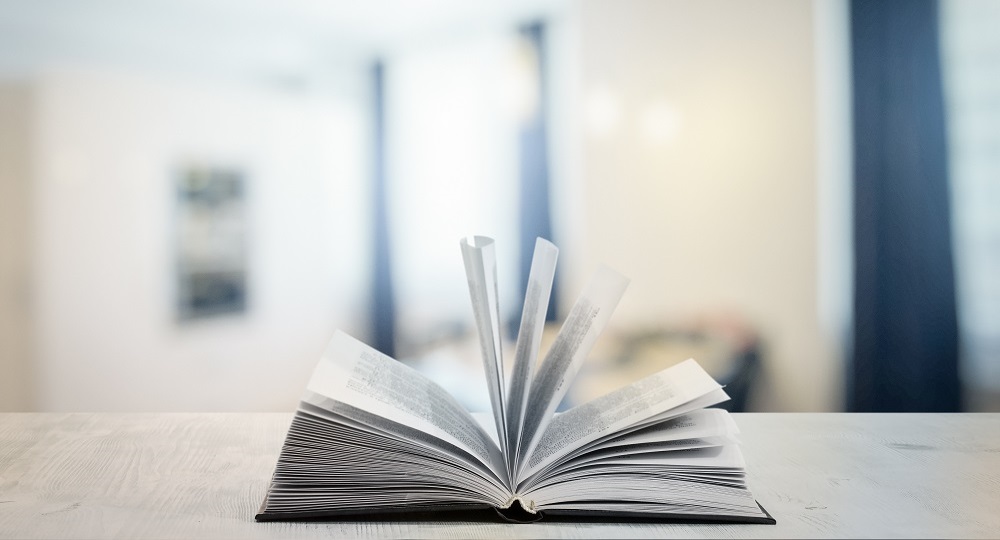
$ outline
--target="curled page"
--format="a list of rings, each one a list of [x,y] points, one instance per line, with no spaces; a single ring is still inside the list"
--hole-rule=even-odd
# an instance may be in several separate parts
[[[471,300],[481,346],[481,354],[484,365],[495,425],[503,449],[507,449],[507,432],[504,408],[505,393],[504,384],[504,371],[502,354],[495,247],[493,239],[486,237],[477,236],[461,240],[461,246]],[[504,451],[504,461],[509,458]]]
[[[558,249],[553,243],[537,237],[528,280],[515,351],[515,355],[508,390],[506,407],[508,434],[506,451],[508,456],[516,457],[509,460],[512,473],[516,470],[516,458],[521,437],[521,429],[524,411],[527,404],[531,381],[537,359],[553,282],[558,254]]]
[[[525,457],[530,454],[552,417],[555,410],[559,404],[606,324],[628,285],[628,279],[603,265],[597,271],[573,307],[532,381],[521,434],[522,441],[518,454],[519,470],[523,469]]]
[[[553,467],[558,468],[560,462],[566,461],[599,447],[611,440],[619,440],[627,437],[631,434],[643,431],[691,412],[700,410],[726,401],[730,398],[721,387],[704,395],[687,402],[679,407],[675,407],[657,415],[642,420],[623,429],[605,435],[588,444],[578,447],[538,473],[544,475]]]
[[[308,391],[426,433],[454,445],[476,457],[500,478],[507,477],[501,450],[468,412],[445,390],[413,369],[385,355],[338,330],[332,339],[308,383]]]
[[[608,435],[685,404],[720,388],[719,384],[694,361],[689,359],[587,403],[574,408],[554,418],[544,431],[538,443],[525,461],[525,475],[529,476],[575,449]]]

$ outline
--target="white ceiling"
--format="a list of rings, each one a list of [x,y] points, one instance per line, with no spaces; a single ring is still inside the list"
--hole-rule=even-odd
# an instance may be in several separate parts
[[[515,26],[535,19],[557,16],[569,6],[572,0],[111,0],[0,0],[0,73],[27,73],[41,66],[69,62],[90,61],[148,65],[191,70],[227,71],[236,74],[259,74],[296,76],[339,63],[369,62],[375,57],[389,55],[412,45],[490,29]]]

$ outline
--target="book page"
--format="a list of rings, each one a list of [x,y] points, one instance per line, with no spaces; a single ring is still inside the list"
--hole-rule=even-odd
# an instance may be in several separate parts
[[[496,427],[491,413],[479,412],[471,412],[470,414],[476,422],[491,438],[499,448],[500,442],[496,431]]]
[[[517,456],[520,439],[524,411],[527,405],[529,392],[543,332],[555,273],[558,250],[555,245],[541,238],[537,238],[531,265],[516,345],[514,362],[511,374],[506,406],[507,418],[507,426],[510,432],[507,439],[507,456]],[[510,462],[512,474],[516,469],[516,458]]]
[[[461,246],[470,295],[481,347],[481,351],[494,419],[502,448],[507,448],[507,429],[504,409],[505,393],[504,383],[505,373],[503,364],[498,295],[497,270],[494,240],[488,237],[477,236],[461,240]],[[504,453],[505,464],[508,455]]]
[[[275,469],[267,502],[269,512],[303,512],[314,510],[361,513],[404,504],[476,504],[501,505],[510,498],[509,489],[483,464],[460,448],[423,432],[308,391],[294,417]]]
[[[606,266],[601,266],[574,305],[532,381],[524,416],[519,455],[522,470],[524,458],[531,453],[569,387],[606,324],[628,285],[628,279]]]
[[[568,471],[522,494],[542,511],[560,508],[579,511],[616,509],[622,511],[717,515],[764,516],[746,487],[744,461],[737,445],[724,444],[666,452],[634,454],[609,457]]]
[[[721,411],[717,409],[704,409],[726,401],[730,399],[722,388],[718,388],[683,404],[659,414],[630,425],[624,429],[607,432],[602,436],[586,444],[581,445],[551,463],[534,474],[532,478],[526,481],[524,485],[530,485],[552,474],[556,474],[562,463],[589,452],[602,446],[610,441],[628,438],[633,434],[656,428],[679,417],[702,410]],[[731,417],[727,413],[728,422],[732,422]]]
[[[585,451],[575,450],[537,475],[546,478],[537,485],[556,482],[564,476],[567,470],[578,468],[594,461],[630,454],[685,450],[689,449],[736,444],[735,434],[739,431],[727,411],[720,409],[700,409],[691,411],[642,429],[624,434],[616,434],[587,446]]]
[[[600,465],[624,465],[633,467],[638,471],[640,465],[672,467],[696,467],[726,469],[741,469],[745,468],[745,462],[737,444],[729,443],[718,445],[711,445],[701,448],[686,450],[643,453],[621,453],[604,457],[600,461]]]
[[[501,451],[490,437],[458,402],[442,388],[415,370],[385,355],[338,330],[329,344],[314,372],[307,387],[309,391],[421,431],[459,447],[479,459],[501,478],[507,478]]]
[[[554,418],[543,433],[533,451],[526,460],[524,477],[530,476],[561,457],[584,445],[677,407],[720,388],[719,384],[715,381],[693,360],[689,359],[587,403],[574,408]]]
[[[698,409],[656,424],[640,430],[613,437],[590,447],[594,450],[618,446],[623,446],[698,438],[724,437],[734,435],[739,432],[738,428],[728,412],[722,409]]]

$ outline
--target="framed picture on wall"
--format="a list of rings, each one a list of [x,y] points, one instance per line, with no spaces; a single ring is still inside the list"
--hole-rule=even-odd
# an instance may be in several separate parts
[[[238,168],[195,165],[180,168],[176,178],[175,220],[174,225],[176,271],[176,319],[182,321],[244,314],[247,309],[248,295],[247,272],[247,222],[245,173]]]

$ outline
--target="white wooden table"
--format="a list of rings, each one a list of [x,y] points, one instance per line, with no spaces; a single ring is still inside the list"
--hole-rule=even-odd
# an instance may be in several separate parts
[[[776,517],[778,525],[592,524],[559,523],[522,525],[440,522],[402,523],[256,523],[252,518],[263,497],[291,416],[287,414],[0,414],[0,538],[261,538],[400,537],[413,538],[730,537],[1000,537],[1000,414],[907,414],[885,415],[818,414],[737,414],[749,470],[749,484],[760,502]]]

